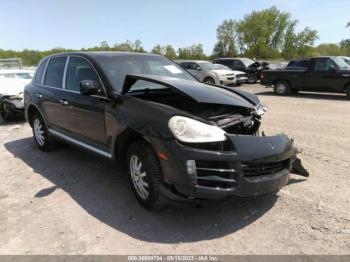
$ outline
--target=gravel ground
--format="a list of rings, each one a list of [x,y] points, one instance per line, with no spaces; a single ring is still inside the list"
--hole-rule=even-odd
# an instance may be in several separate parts
[[[218,203],[207,203],[201,208],[190,206],[175,206],[156,212],[148,212],[138,205],[132,194],[127,178],[111,163],[103,159],[68,146],[50,153],[42,153],[35,147],[29,125],[16,121],[0,127],[0,254],[277,254],[350,254],[350,101],[346,100],[344,95],[328,94],[304,94],[291,97],[276,97],[271,90],[257,85],[244,85],[243,89],[259,94],[269,109],[262,127],[266,134],[285,133],[295,138],[296,144],[304,150],[301,159],[312,175],[307,179],[293,175],[290,183],[276,195],[242,199],[234,198]]]

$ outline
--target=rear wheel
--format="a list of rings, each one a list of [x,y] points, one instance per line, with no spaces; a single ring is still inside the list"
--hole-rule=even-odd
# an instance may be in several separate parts
[[[275,83],[274,92],[278,95],[286,95],[290,93],[290,88],[288,83],[284,81],[279,81]]]
[[[213,78],[209,77],[205,78],[203,82],[209,84],[215,84],[215,80]]]
[[[31,120],[33,132],[34,139],[39,149],[43,151],[49,151],[53,149],[54,149],[55,143],[54,139],[49,135],[48,130],[45,123],[43,119],[39,113],[35,113]]]
[[[136,198],[141,205],[147,209],[153,210],[161,207],[160,187],[162,174],[158,159],[150,145],[143,141],[139,141],[130,145],[128,149],[127,156],[127,168],[129,177],[131,182],[132,188]]]
[[[247,81],[249,84],[253,84],[257,82],[257,76],[253,73],[249,73],[247,77]]]

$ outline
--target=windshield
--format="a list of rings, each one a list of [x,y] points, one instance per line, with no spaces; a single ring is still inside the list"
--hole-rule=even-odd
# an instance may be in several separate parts
[[[228,67],[224,65],[220,64],[214,64],[216,70],[217,69],[221,69],[230,70],[230,71],[232,70]]]
[[[350,69],[350,66],[342,59],[338,57],[333,57],[333,60],[339,68],[340,69]]]
[[[349,66],[350,64],[350,58],[348,57],[341,57]]]
[[[197,81],[193,77],[179,66],[170,60],[166,58],[161,56],[147,55],[137,55],[127,54],[125,55],[113,55],[97,56],[95,59],[100,65],[109,80],[112,85],[113,89],[120,92],[122,88],[126,75],[148,75],[163,76],[177,78],[186,80]],[[140,81],[140,85],[145,83]],[[140,89],[142,85],[141,85],[136,89]],[[151,86],[157,86],[156,84]]]
[[[203,69],[208,70],[215,70],[217,69],[214,64],[213,64],[209,62],[201,62],[199,63],[198,63]]]
[[[246,58],[241,58],[241,60],[244,64],[246,67],[247,67],[254,63],[254,61],[250,59]]]

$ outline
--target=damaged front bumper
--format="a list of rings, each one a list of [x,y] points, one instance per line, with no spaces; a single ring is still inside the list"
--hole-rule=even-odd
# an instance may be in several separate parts
[[[156,151],[161,152],[168,157],[160,160],[164,178],[164,188],[162,188],[162,193],[169,198],[174,200],[189,199],[218,199],[225,198],[232,195],[241,196],[253,196],[278,191],[288,182],[291,171],[298,152],[297,148],[293,146],[293,141],[285,135],[267,136],[258,136],[228,135],[228,141],[232,146],[229,151],[221,150],[222,151],[196,148],[181,144],[174,140],[166,141],[158,140],[152,141]]]

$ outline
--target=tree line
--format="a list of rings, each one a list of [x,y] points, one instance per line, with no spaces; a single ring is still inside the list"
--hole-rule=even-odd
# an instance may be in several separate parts
[[[217,28],[216,32],[217,42],[216,42],[211,55],[207,56],[204,52],[202,43],[197,43],[187,47],[182,47],[175,50],[173,46],[169,44],[163,46],[159,44],[155,45],[150,52],[151,53],[163,55],[171,59],[187,59],[210,60],[219,57],[229,57],[242,56],[257,59],[282,59],[287,60],[293,58],[300,57],[324,55],[350,55],[350,39],[344,39],[339,43],[321,44],[314,48],[314,44],[318,37],[317,31],[307,27],[297,33],[296,27],[299,21],[292,19],[291,13],[280,11],[275,6],[259,11],[254,11],[239,20],[228,19],[223,21]],[[28,66],[35,65],[44,57],[51,54],[63,52],[84,51],[115,51],[146,52],[140,40],[132,41],[128,40],[121,43],[116,43],[110,46],[105,40],[98,46],[76,50],[75,49],[55,48],[45,51],[31,50],[25,49],[21,51],[6,50],[0,49],[0,58],[22,58],[23,64]],[[350,29],[350,21],[346,26]]]

